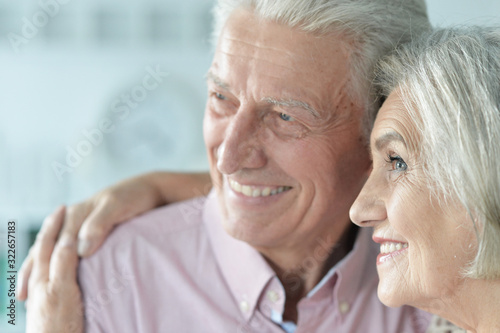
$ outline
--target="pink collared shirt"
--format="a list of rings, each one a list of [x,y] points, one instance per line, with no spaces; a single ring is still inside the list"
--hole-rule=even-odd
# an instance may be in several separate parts
[[[428,313],[409,307],[387,308],[378,301],[376,291],[378,280],[374,261],[378,251],[371,239],[370,231],[366,229],[359,230],[354,249],[326,275],[323,279],[298,305],[298,321],[296,326],[281,322],[285,302],[283,286],[271,268],[258,252],[250,246],[229,236],[221,227],[217,199],[212,191],[208,199],[200,198],[158,209],[132,220],[116,229],[95,256],[82,260],[80,268],[80,282],[83,292],[86,315],[86,332],[126,333],[183,332],[254,332],[265,333],[293,331],[301,332],[403,333],[424,332],[431,321]]]

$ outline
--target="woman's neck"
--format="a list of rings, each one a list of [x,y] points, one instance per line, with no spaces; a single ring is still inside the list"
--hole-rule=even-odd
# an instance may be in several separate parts
[[[471,333],[481,333],[500,332],[500,317],[498,313],[500,309],[500,280],[466,279],[457,291],[452,295],[446,299],[437,300],[430,302],[430,305],[425,307],[425,310],[436,314],[448,320]]]

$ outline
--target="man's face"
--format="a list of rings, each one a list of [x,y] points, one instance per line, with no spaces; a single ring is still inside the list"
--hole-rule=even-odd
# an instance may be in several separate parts
[[[370,167],[370,162],[361,132],[362,107],[348,96],[347,89],[350,83],[349,70],[349,47],[340,37],[320,37],[274,23],[261,21],[248,11],[238,9],[231,16],[221,34],[208,77],[208,95],[204,123],[204,133],[214,185],[217,191],[224,219],[223,226],[229,234],[258,248],[302,248],[315,243],[320,236],[336,242],[349,223],[349,208],[365,181]]]

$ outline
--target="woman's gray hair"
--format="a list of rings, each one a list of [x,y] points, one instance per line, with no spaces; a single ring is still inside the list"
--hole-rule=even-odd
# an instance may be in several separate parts
[[[366,116],[364,120],[365,133],[368,138],[377,111],[380,105],[376,103],[371,84],[373,77],[374,68],[380,57],[386,54],[400,44],[408,41],[413,37],[431,29],[424,0],[219,0],[214,9],[215,23],[213,34],[214,46],[228,18],[235,9],[242,8],[250,10],[263,19],[271,20],[292,27],[297,27],[305,31],[324,36],[331,34],[340,34],[346,37],[353,47],[353,52],[351,60],[351,85],[348,90],[352,98],[365,108]]]
[[[451,201],[458,199],[467,209],[476,229],[479,247],[475,258],[464,275],[474,278],[500,278],[500,52],[500,28],[470,27],[462,28],[437,30],[433,34],[417,43],[404,47],[380,62],[377,80],[384,96],[397,88],[421,136],[419,149],[430,188],[434,187],[434,194],[442,194]]]

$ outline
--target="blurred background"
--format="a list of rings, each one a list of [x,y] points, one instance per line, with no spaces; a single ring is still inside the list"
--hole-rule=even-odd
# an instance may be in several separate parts
[[[7,278],[7,222],[13,219],[17,222],[16,235],[16,272],[20,266],[32,240],[45,216],[61,203],[70,204],[84,199],[97,191],[126,177],[153,170],[198,171],[208,169],[202,137],[202,121],[205,97],[204,75],[211,62],[210,32],[212,21],[210,10],[214,0],[85,0],[0,0],[0,148],[0,332],[24,332],[24,306],[17,304],[16,326],[7,324],[8,283]],[[500,24],[500,0],[427,0],[431,22],[438,26],[465,24]]]

